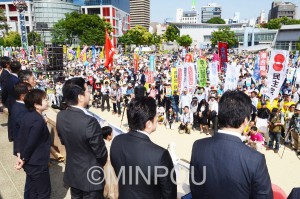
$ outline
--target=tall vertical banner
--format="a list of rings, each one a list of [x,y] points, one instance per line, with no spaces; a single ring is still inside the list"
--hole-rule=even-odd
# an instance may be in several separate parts
[[[269,66],[268,79],[269,83],[268,84],[268,91],[267,95],[269,96],[271,102],[277,97],[280,91],[280,89],[286,77],[286,72],[288,67],[289,59],[289,53],[288,51],[280,50],[273,50],[271,53],[270,65]]]
[[[296,68],[290,67],[289,68],[287,72],[287,76],[286,77],[287,81],[293,82],[294,78],[294,75],[296,71]]]
[[[95,63],[96,61],[96,50],[94,44],[92,47],[92,62]]]
[[[188,73],[188,89],[189,93],[194,93],[196,83],[197,83],[195,78],[195,74],[194,65],[193,63],[187,63]]]
[[[146,82],[150,84],[154,83],[154,72],[152,71],[147,71],[146,74]]]
[[[198,59],[197,65],[198,63],[199,79],[199,83],[200,87],[205,87],[206,85],[207,78],[206,67],[207,69],[206,60],[204,59],[200,59],[199,61]]]
[[[235,90],[237,87],[238,76],[239,76],[238,70],[235,69],[238,68],[234,65],[228,65],[226,72],[226,75],[224,87],[224,91],[231,90]]]
[[[260,52],[259,55],[259,64],[260,72],[260,76],[266,76],[267,74],[267,67],[268,53],[264,51],[262,52]]]
[[[199,77],[198,63],[197,63],[192,64],[194,65],[194,69],[195,73],[194,73],[196,84],[199,84],[199,80],[200,82]]]
[[[76,52],[76,57],[78,61],[80,57],[80,46],[78,44]]]
[[[260,59],[258,55],[257,54],[254,67],[253,78],[254,79],[257,81],[260,79],[260,74],[261,70],[260,72],[259,61]]]
[[[212,62],[214,63],[209,63],[210,72],[209,74],[210,84],[211,86],[215,86],[215,87],[217,86],[219,82],[218,71],[218,62]]]
[[[224,72],[225,71],[227,66],[226,65],[227,61],[228,63],[228,55],[227,57],[228,49],[228,44],[225,42],[220,42],[218,43],[218,47],[220,62],[220,67],[222,72]]]
[[[177,72],[177,68],[171,68],[171,75],[172,89],[172,93],[175,93],[173,92],[178,90],[178,83]]]
[[[151,71],[155,71],[155,56],[153,55],[151,55],[150,58],[149,62],[150,60],[150,69]]]
[[[177,84],[178,88],[178,93],[180,94],[182,92],[182,88],[183,76],[183,66],[178,66],[177,69],[177,74],[178,86]]]
[[[80,59],[85,61],[84,58],[85,53],[86,55],[86,51],[88,47],[86,46],[84,46],[83,49],[80,54]]]
[[[137,72],[139,68],[139,62],[138,64],[139,60],[139,57],[137,53],[134,53],[134,71]]]

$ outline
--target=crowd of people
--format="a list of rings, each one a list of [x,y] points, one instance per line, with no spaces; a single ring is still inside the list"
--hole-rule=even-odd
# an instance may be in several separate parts
[[[255,54],[250,53],[238,54],[230,54],[229,61],[237,63],[240,67],[240,74],[236,90],[224,92],[225,72],[219,72],[219,85],[211,85],[209,79],[204,86],[195,85],[192,93],[188,88],[183,88],[181,93],[177,90],[167,92],[171,85],[171,70],[184,62],[184,57],[179,52],[175,54],[157,54],[155,63],[154,82],[148,82],[149,66],[149,54],[140,55],[138,70],[135,66],[134,61],[130,56],[119,56],[115,61],[115,65],[110,72],[102,65],[98,67],[90,60],[89,64],[83,65],[78,59],[68,62],[64,71],[54,72],[50,71],[34,72],[32,66],[15,58],[1,57],[0,63],[1,69],[1,99],[3,104],[8,110],[8,140],[14,144],[13,154],[17,156],[16,169],[23,168],[27,175],[25,189],[24,198],[49,198],[51,191],[48,163],[51,145],[51,139],[46,123],[48,118],[43,113],[49,105],[53,108],[61,109],[57,117],[57,128],[61,141],[66,146],[67,158],[64,182],[71,187],[71,195],[75,198],[103,198],[104,183],[92,184],[81,176],[75,176],[74,173],[86,173],[91,166],[97,166],[102,168],[110,162],[108,151],[105,147],[111,138],[111,130],[100,126],[96,116],[88,109],[89,105],[122,117],[126,107],[129,126],[131,132],[114,140],[111,147],[111,162],[116,173],[120,171],[121,167],[131,162],[138,165],[140,163],[128,157],[133,151],[138,152],[139,148],[147,146],[140,143],[124,149],[125,143],[134,143],[137,137],[148,143],[147,136],[156,130],[156,123],[172,130],[178,129],[178,133],[204,133],[208,135],[231,134],[227,131],[236,131],[242,142],[259,151],[264,147],[277,153],[279,149],[281,138],[300,155],[300,110],[299,97],[300,91],[299,84],[286,80],[281,89],[279,96],[271,101],[265,93],[268,86],[268,80],[263,76],[258,82],[252,77],[254,70]],[[145,188],[145,196],[135,193],[136,187],[131,187],[119,185],[119,198],[175,198],[176,189],[170,181],[171,175],[161,180],[163,189],[161,193],[157,192],[150,196],[149,191]],[[211,141],[200,141],[194,144],[191,165],[199,167],[208,163],[197,161],[195,156],[205,151]],[[166,166],[171,170],[170,155],[151,143],[146,147],[157,152],[152,162],[159,162],[163,158],[167,159],[162,165],[152,166]],[[269,178],[267,170],[263,170],[260,177],[265,177],[261,188],[265,190],[266,198],[271,198]],[[194,61],[201,57],[209,63],[214,59],[212,54],[201,55],[195,52]],[[202,192],[198,186],[191,183],[192,195],[199,199]],[[259,165],[265,165],[265,159],[253,153]],[[289,67],[299,68],[300,61],[296,58],[294,62],[290,62]],[[143,88],[143,97],[136,97],[136,88]],[[143,162],[149,161],[142,158],[146,155],[142,153],[135,157]],[[212,136],[216,141],[226,139],[221,136]],[[216,177],[222,174],[210,173],[210,178]],[[123,158],[130,160],[130,162],[122,162]],[[235,197],[242,194],[234,192]],[[214,197],[218,198],[214,193],[210,193]],[[198,172],[197,178],[202,177]],[[295,59],[291,53],[291,60]],[[211,164],[218,164],[212,160]],[[212,188],[211,182],[208,187]]]

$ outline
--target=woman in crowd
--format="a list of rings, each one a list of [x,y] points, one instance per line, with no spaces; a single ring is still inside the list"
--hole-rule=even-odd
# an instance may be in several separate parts
[[[203,129],[204,126],[206,129],[206,134],[208,135],[209,133],[207,119],[207,114],[209,110],[209,106],[205,99],[202,99],[199,104],[198,106],[198,110],[197,111],[199,115],[200,131],[200,133],[204,132]]]
[[[46,92],[38,89],[33,89],[26,95],[24,99],[25,105],[29,111],[29,112],[25,114],[20,123],[20,130],[18,136],[20,153],[16,165],[16,169],[20,170],[22,167],[26,173],[26,178],[24,198],[41,198],[45,199],[50,198],[51,190],[50,178],[48,164],[50,156],[51,139],[49,131],[47,127],[45,115],[44,117],[43,112],[48,109],[48,100]]]

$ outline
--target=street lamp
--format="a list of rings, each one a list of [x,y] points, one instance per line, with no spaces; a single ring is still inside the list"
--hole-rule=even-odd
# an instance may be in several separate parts
[[[27,7],[27,5],[25,1],[23,0],[14,0],[13,3],[17,10],[18,10],[19,14],[19,20],[21,31],[21,40],[23,49],[27,52],[28,51],[28,47],[27,32],[26,28],[24,12]]]

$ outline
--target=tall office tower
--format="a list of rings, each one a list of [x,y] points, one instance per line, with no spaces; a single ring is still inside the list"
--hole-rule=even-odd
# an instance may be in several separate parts
[[[278,18],[286,17],[290,19],[297,19],[298,16],[297,15],[298,6],[290,2],[284,2],[276,0],[277,1],[273,1],[272,4],[271,8],[269,12],[269,20],[273,19]]]
[[[150,25],[150,0],[130,0],[130,27],[132,28],[136,26],[136,25],[140,25],[144,27],[148,30]]]
[[[212,18],[218,17],[221,18],[222,9],[220,5],[218,5],[215,3],[210,3],[206,6],[203,6],[201,10],[201,22],[204,23],[205,23]]]

